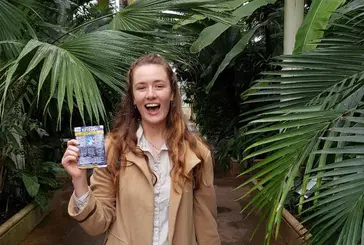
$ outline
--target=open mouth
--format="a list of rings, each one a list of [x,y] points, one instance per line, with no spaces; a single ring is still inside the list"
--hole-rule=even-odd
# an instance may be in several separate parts
[[[145,107],[148,111],[153,112],[158,111],[160,107],[160,104],[153,103],[155,104],[146,104]]]

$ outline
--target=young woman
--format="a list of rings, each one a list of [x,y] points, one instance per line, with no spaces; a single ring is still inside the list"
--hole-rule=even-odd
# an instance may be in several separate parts
[[[96,235],[106,232],[105,245],[216,245],[221,244],[217,229],[216,216],[217,211],[215,193],[213,183],[213,165],[210,152],[199,137],[188,131],[182,116],[181,98],[175,74],[165,59],[157,55],[147,55],[140,58],[131,65],[128,74],[128,88],[112,130],[106,137],[106,147],[108,168],[95,169],[88,187],[86,171],[77,167],[77,160],[79,155],[78,142],[71,139],[61,162],[72,178],[74,192],[69,203],[68,213],[78,221],[85,231],[91,235]]]

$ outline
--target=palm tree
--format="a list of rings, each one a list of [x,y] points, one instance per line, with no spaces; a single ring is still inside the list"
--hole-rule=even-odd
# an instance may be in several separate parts
[[[224,21],[228,15],[214,10],[218,5],[218,1],[204,0],[181,1],[155,0],[139,0],[115,14],[111,13],[72,28],[60,28],[59,32],[54,32],[56,27],[44,21],[34,6],[40,7],[41,2],[32,1],[33,5],[26,5],[18,1],[0,0],[0,13],[2,17],[0,23],[0,49],[2,53],[0,63],[0,90],[2,95],[0,103],[0,111],[3,116],[10,97],[22,100],[28,98],[28,104],[35,105],[46,112],[50,105],[55,104],[58,110],[57,122],[61,122],[61,113],[65,106],[71,115],[76,108],[84,122],[86,114],[94,121],[98,122],[105,119],[106,112],[99,88],[104,85],[122,95],[125,85],[125,74],[130,62],[140,55],[149,52],[160,53],[177,64],[188,64],[187,53],[183,44],[190,42],[185,36],[170,32],[173,25],[195,14],[201,14],[217,21]],[[112,17],[109,22],[89,32],[88,27],[99,20]],[[53,27],[51,37],[44,26]],[[42,40],[44,31],[48,36]]]
[[[286,69],[264,72],[266,78],[256,81],[253,87],[242,95],[246,103],[257,105],[256,109],[243,114],[243,120],[250,123],[242,130],[248,131],[245,136],[260,135],[260,139],[249,146],[245,151],[247,159],[258,157],[265,159],[243,173],[254,173],[241,187],[256,179],[260,180],[249,193],[263,186],[262,190],[256,195],[245,209],[251,206],[256,210],[264,210],[264,215],[268,217],[266,244],[268,244],[271,237],[278,235],[282,212],[289,195],[299,189],[298,214],[312,235],[310,242],[315,245],[326,244],[343,244],[354,245],[364,242],[364,159],[364,84],[364,58],[363,36],[364,31],[363,2],[354,0],[338,10],[332,17],[328,29],[315,50],[300,54],[280,56],[275,64]],[[308,183],[312,184],[314,188],[309,187]]]
[[[110,97],[122,97],[126,83],[125,75],[131,62],[142,54],[149,53],[160,53],[177,66],[182,65],[190,68],[193,64],[188,55],[187,44],[191,42],[191,32],[181,33],[172,30],[173,25],[186,19],[195,14],[204,15],[214,20],[229,24],[229,14],[218,11],[221,2],[209,0],[139,0],[116,13],[112,11],[86,11],[93,8],[83,8],[89,0],[73,1],[69,0],[59,1],[34,0],[30,1],[8,0],[0,0],[0,173],[5,165],[13,182],[7,185],[7,189],[17,185],[22,187],[21,192],[15,191],[9,195],[17,195],[28,200],[33,199],[43,207],[47,207],[47,192],[57,186],[54,173],[59,171],[55,163],[44,162],[38,154],[37,164],[27,164],[31,160],[23,157],[23,165],[14,164],[16,159],[10,159],[10,164],[6,164],[13,155],[17,158],[29,153],[23,144],[29,131],[37,130],[42,135],[44,130],[34,123],[32,119],[44,120],[53,132],[61,128],[71,127],[71,122],[66,121],[75,114],[82,119],[77,124],[102,123],[106,124],[113,108],[105,105]],[[46,140],[42,138],[42,146]],[[81,6],[75,6],[76,1]]]

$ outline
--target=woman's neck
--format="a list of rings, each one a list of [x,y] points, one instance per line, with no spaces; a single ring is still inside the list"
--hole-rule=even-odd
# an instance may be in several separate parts
[[[142,122],[143,131],[144,135],[147,139],[147,140],[151,141],[151,143],[159,145],[163,145],[166,139],[165,140],[166,134],[166,126],[165,124],[155,125],[151,125],[147,123]]]

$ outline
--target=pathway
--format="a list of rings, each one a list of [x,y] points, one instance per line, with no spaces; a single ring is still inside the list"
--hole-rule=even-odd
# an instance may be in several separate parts
[[[222,241],[222,245],[262,245],[264,236],[263,226],[257,233],[250,244],[249,241],[250,236],[259,220],[259,214],[252,215],[245,219],[246,213],[240,214],[240,205],[235,200],[248,190],[248,187],[235,191],[232,189],[242,182],[233,177],[220,177],[215,179],[216,192],[218,208],[218,225]],[[77,222],[68,216],[67,211],[68,200],[72,192],[72,186],[68,180],[62,189],[57,192],[54,197],[52,203],[53,210],[49,214],[20,245],[102,245],[103,236],[92,237],[87,235],[80,227]],[[281,241],[278,241],[274,245],[288,245]],[[246,204],[250,200],[243,200],[242,205]]]

